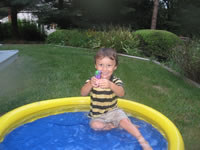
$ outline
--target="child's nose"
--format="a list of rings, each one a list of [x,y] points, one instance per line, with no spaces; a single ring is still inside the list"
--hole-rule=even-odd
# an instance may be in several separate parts
[[[102,68],[103,72],[105,70],[107,70],[107,66],[103,66]]]

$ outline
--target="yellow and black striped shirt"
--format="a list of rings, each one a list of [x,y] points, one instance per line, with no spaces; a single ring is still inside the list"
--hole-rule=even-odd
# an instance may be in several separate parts
[[[117,97],[114,92],[110,89],[94,88],[93,87],[90,93],[91,101],[90,108],[89,117],[98,117],[103,114],[107,112],[112,110],[117,107]],[[111,76],[110,81],[111,81],[117,85],[119,86],[123,86],[123,82],[118,78],[114,76]]]

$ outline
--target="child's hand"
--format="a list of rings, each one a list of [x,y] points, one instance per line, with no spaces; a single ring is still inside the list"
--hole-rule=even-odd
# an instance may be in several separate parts
[[[99,87],[99,82],[98,84],[99,81],[97,80],[100,80],[95,77],[92,77],[90,82],[91,82],[92,87],[96,88]]]
[[[111,82],[109,80],[105,79],[99,79],[98,82],[99,87],[102,88],[110,88],[110,86]]]

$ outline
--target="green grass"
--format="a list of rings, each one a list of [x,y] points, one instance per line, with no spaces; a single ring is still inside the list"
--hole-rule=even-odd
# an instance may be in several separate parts
[[[86,79],[93,75],[95,70],[93,62],[94,51],[80,48],[74,48],[58,47],[50,45],[2,45],[0,49],[4,50],[7,49],[19,49],[19,55],[16,61],[0,72],[0,114],[3,114],[17,107],[36,101],[65,97],[80,96],[80,90]],[[200,140],[200,89],[196,88],[159,66],[153,63],[134,59],[120,56],[120,63],[116,72],[116,75],[122,79],[124,83],[126,94],[124,98],[142,103],[151,107],[159,111],[169,118],[178,128],[183,137],[186,149],[199,150],[200,146],[199,142]]]

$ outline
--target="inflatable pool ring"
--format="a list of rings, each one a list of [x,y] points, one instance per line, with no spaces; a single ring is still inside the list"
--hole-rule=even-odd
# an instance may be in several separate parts
[[[64,98],[56,99],[41,101],[25,105],[15,109],[7,113],[0,118],[0,142],[2,142],[5,136],[17,127],[23,124],[51,115],[67,112],[88,111],[90,102],[90,97],[72,97],[68,98]],[[160,131],[167,140],[168,144],[168,150],[184,150],[184,145],[182,137],[179,131],[173,123],[169,119],[159,112],[149,107],[139,103],[128,100],[122,99],[118,99],[118,106],[123,109],[128,113],[132,115],[137,118],[144,120],[152,124],[156,128]]]

